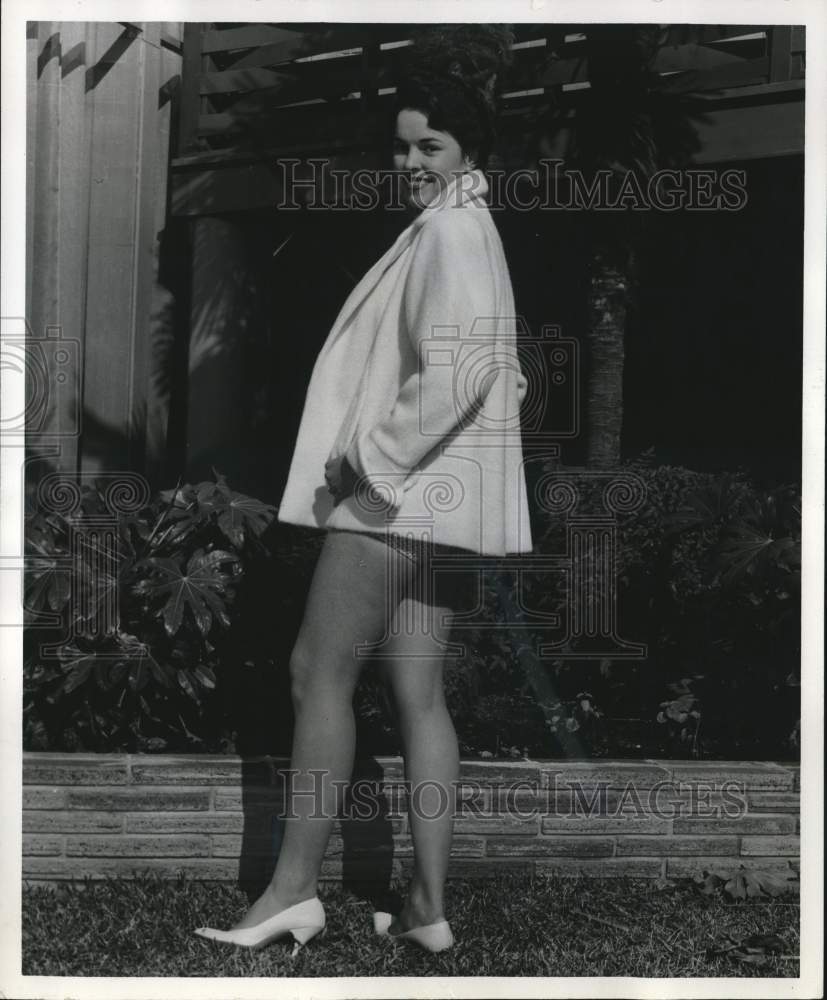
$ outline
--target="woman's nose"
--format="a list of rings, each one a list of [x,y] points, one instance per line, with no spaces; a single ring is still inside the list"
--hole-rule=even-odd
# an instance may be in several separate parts
[[[415,147],[410,149],[405,160],[405,169],[409,171],[415,171],[420,165],[420,157],[419,152]]]

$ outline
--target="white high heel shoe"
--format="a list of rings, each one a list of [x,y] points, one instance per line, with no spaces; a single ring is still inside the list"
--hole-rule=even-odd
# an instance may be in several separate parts
[[[208,939],[253,949],[260,948],[289,933],[296,940],[291,957],[295,957],[302,945],[306,944],[310,939],[324,931],[326,924],[325,912],[321,902],[317,896],[288,908],[260,923],[251,927],[225,931],[207,927],[197,928],[194,934]]]
[[[389,927],[393,918],[392,914],[380,911],[373,913],[374,930],[378,936],[386,936],[395,941],[403,941],[415,944],[430,952],[439,952],[450,948],[454,943],[454,938],[448,922],[444,919],[431,924],[418,927],[405,932],[394,934],[389,934]]]

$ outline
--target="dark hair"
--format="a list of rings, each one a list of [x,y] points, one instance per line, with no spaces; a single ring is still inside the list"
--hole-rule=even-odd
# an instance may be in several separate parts
[[[394,111],[394,122],[399,112],[405,109],[417,110],[425,114],[430,128],[449,133],[456,139],[464,153],[473,156],[478,166],[484,167],[496,137],[495,124],[495,108],[484,92],[456,76],[439,74],[427,77],[418,75],[406,78],[397,89]]]
[[[427,118],[430,128],[451,133],[465,153],[474,157],[478,166],[484,166],[496,139],[496,107],[495,94],[504,70],[510,64],[513,35],[506,25],[459,24],[455,25],[432,25],[414,32],[412,44],[403,63],[394,104],[394,121],[400,110],[409,109],[421,111]]]

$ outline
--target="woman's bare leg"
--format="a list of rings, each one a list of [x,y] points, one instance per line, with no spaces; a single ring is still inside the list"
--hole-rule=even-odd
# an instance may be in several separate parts
[[[292,799],[274,875],[269,886],[236,927],[252,926],[290,906],[316,895],[318,876],[338,805],[335,784],[351,781],[355,748],[355,722],[351,703],[361,667],[353,652],[356,644],[376,641],[383,636],[392,608],[388,574],[389,560],[397,560],[398,572],[410,575],[407,561],[378,538],[356,533],[332,532],[327,536],[314,574],[301,627],[291,659],[295,721],[291,766],[295,791],[317,791],[316,796],[299,794]]]
[[[404,931],[435,922],[444,916],[444,888],[451,848],[456,783],[459,777],[459,757],[456,733],[444,698],[443,673],[445,657],[431,636],[448,639],[451,609],[434,604],[423,594],[405,596],[393,618],[409,624],[405,635],[396,635],[389,647],[384,670],[394,693],[405,760],[406,778],[412,791],[409,814],[414,850],[414,869],[406,902],[390,932]]]

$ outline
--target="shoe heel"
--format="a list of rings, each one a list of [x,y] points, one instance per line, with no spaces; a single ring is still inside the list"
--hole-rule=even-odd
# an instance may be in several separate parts
[[[326,925],[322,926],[309,926],[292,929],[290,932],[295,942],[291,955],[291,958],[296,956],[302,947],[313,938],[317,936],[322,937],[326,931]]]

